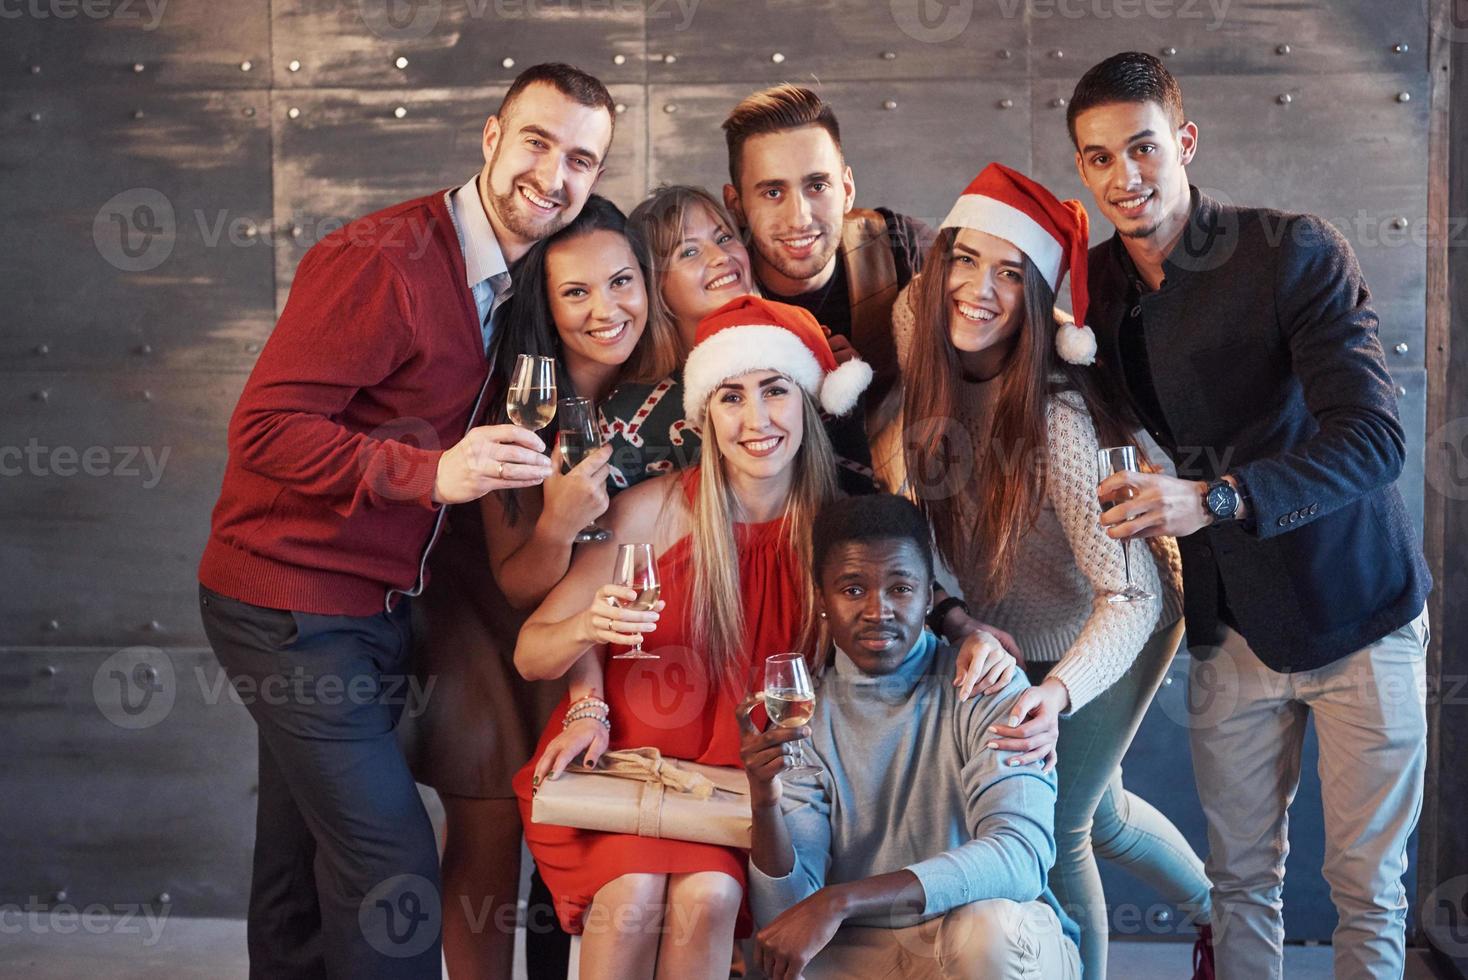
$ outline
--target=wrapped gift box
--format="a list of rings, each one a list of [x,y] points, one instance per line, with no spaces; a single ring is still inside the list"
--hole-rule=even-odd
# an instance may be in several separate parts
[[[542,780],[532,801],[532,822],[650,837],[695,841],[749,849],[751,838],[751,812],[747,777],[742,768],[708,766],[662,756],[655,747],[605,752],[595,769],[573,766],[554,779]]]

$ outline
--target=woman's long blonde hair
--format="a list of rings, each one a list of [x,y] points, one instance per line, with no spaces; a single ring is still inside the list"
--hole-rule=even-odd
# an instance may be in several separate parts
[[[749,679],[738,676],[736,664],[745,639],[742,593],[734,525],[742,516],[724,470],[724,458],[710,429],[702,440],[699,484],[692,503],[692,586],[688,614],[689,634],[697,650],[707,651],[712,675],[736,690]],[[798,568],[801,610],[815,608],[815,585],[810,572],[812,527],[817,513],[838,494],[833,452],[817,407],[807,393],[795,385],[802,399],[803,436],[793,462],[794,472],[783,516]],[[796,648],[810,657],[816,646],[812,618],[805,616]]]

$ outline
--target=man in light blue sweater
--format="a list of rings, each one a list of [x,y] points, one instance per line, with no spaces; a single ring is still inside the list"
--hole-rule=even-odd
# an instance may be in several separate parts
[[[830,505],[814,524],[813,561],[819,609],[837,649],[817,688],[817,705],[808,727],[755,729],[747,715],[757,701],[745,702],[742,755],[750,780],[754,820],[749,895],[757,922],[758,964],[770,980],[900,976],[906,978],[1034,978],[1074,980],[1080,976],[1076,929],[1050,894],[1045,877],[1054,860],[1055,780],[1039,761],[1021,763],[990,728],[1008,722],[1009,706],[1028,683],[1020,673],[999,692],[961,702],[953,682],[957,652],[923,629],[934,568],[926,523],[910,502],[889,494],[844,499]],[[810,738],[808,756],[825,770],[819,776],[783,780],[779,777],[795,739]]]

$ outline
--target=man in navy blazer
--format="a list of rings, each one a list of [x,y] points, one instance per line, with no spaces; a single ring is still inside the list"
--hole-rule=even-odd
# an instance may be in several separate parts
[[[1385,978],[1403,974],[1406,846],[1420,809],[1425,751],[1425,601],[1432,582],[1395,481],[1402,469],[1406,444],[1366,285],[1348,242],[1319,217],[1220,204],[1188,183],[1186,167],[1198,150],[1198,129],[1184,117],[1178,84],[1154,56],[1124,52],[1092,68],[1078,84],[1067,111],[1078,171],[1117,233],[1090,252],[1091,317],[1101,369],[1177,466],[1178,477],[1150,473],[1110,475],[1098,488],[1103,500],[1129,486],[1134,495],[1101,515],[1113,538],[1176,535],[1182,555],[1190,650],[1190,732],[1198,789],[1208,820],[1217,976],[1258,980],[1282,975],[1281,906],[1288,805],[1297,787],[1305,723],[1313,713],[1319,740],[1327,843],[1324,870],[1340,918],[1334,937],[1335,976]]]

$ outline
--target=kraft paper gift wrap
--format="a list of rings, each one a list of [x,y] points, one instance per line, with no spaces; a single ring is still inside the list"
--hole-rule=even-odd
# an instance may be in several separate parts
[[[571,765],[556,779],[542,780],[532,801],[532,822],[594,830],[749,848],[751,841],[751,811],[747,777],[742,769],[704,765],[662,756],[654,747],[605,752],[594,769]]]

